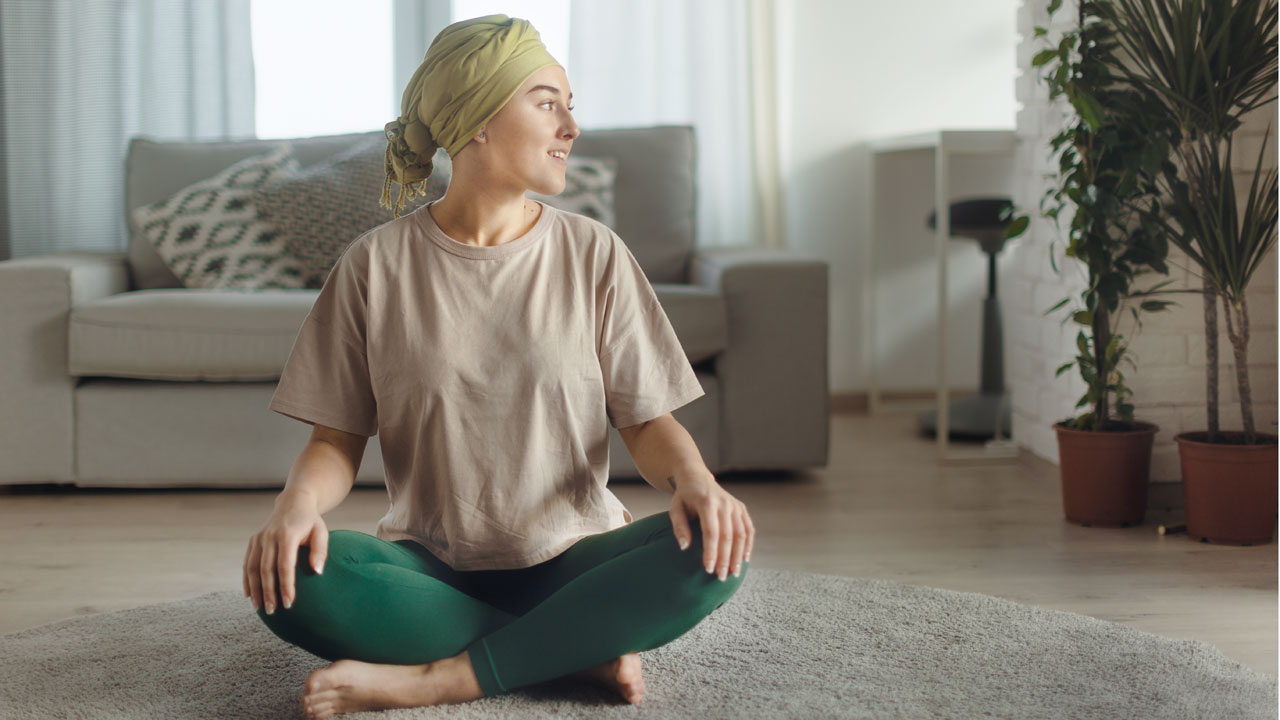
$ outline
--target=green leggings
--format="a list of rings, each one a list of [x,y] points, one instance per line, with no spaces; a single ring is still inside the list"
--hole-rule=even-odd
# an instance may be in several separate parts
[[[686,551],[678,548],[668,512],[661,512],[609,531],[583,538],[557,557],[525,569],[456,571],[413,540],[388,541],[352,530],[332,530],[323,575],[316,575],[309,562],[309,545],[299,547],[295,599],[290,610],[278,605],[271,616],[260,607],[257,615],[280,638],[330,661],[345,658],[388,664],[423,664],[467,652],[483,693],[488,696],[581,671],[629,652],[647,651],[675,640],[728,600],[744,580],[749,565],[744,559],[740,576],[727,575],[725,582],[705,571],[700,521],[691,518],[692,542]]]

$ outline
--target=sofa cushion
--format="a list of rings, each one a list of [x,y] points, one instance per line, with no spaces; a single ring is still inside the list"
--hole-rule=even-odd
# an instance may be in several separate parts
[[[616,224],[614,228],[631,249],[651,283],[687,283],[688,267],[695,240],[695,151],[693,127],[686,125],[630,128],[586,129],[575,139],[571,156],[615,159],[617,166],[615,186]],[[209,177],[244,158],[270,150],[282,140],[257,139],[187,142],[163,141],[141,136],[131,139],[126,159],[124,203],[130,238],[129,255],[132,289],[181,287],[181,282],[172,274],[132,222],[130,209],[168,197],[182,187]],[[371,135],[367,132],[289,139],[303,170],[328,159]]]
[[[188,288],[253,290],[272,288],[302,288],[304,281],[301,263],[286,252],[283,239],[274,226],[261,219],[254,201],[254,191],[276,180],[297,173],[299,166],[288,143],[282,143],[270,152],[244,159],[213,176],[183,188],[168,198],[134,209],[134,222],[175,276]]]
[[[278,379],[291,350],[298,331],[319,293],[315,290],[265,290],[249,293],[166,288],[125,292],[73,306],[69,319],[69,373],[73,376],[102,376],[166,380],[261,381]],[[727,319],[723,298],[716,292],[699,286],[658,284],[652,285],[692,365],[720,353],[727,345]]]
[[[277,379],[292,346],[292,342],[318,294],[315,290],[265,290],[247,293],[167,288],[127,292],[74,306],[69,317],[69,373],[74,376],[106,376],[145,379],[239,381]]]

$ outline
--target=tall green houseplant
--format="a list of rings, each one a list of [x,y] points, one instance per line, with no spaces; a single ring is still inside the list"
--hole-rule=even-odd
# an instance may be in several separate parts
[[[1118,73],[1117,42],[1111,27],[1101,20],[1113,9],[1107,1],[1083,1],[1078,4],[1076,27],[1064,33],[1057,45],[1040,51],[1032,60],[1048,86],[1050,100],[1065,98],[1074,110],[1074,120],[1050,141],[1058,162],[1057,183],[1041,198],[1041,213],[1061,227],[1061,216],[1068,207],[1074,208],[1067,236],[1066,256],[1080,260],[1087,270],[1088,283],[1067,319],[1085,327],[1077,335],[1078,356],[1057,369],[1057,376],[1076,366],[1088,389],[1075,407],[1089,410],[1060,424],[1073,430],[1129,430],[1134,424],[1131,389],[1125,385],[1121,362],[1137,367],[1128,356],[1127,342],[1113,325],[1121,315],[1121,304],[1126,302],[1138,328],[1140,311],[1158,311],[1172,303],[1153,299],[1170,280],[1141,291],[1134,289],[1135,279],[1152,271],[1166,275],[1167,242],[1153,221],[1138,211],[1143,199],[1156,192],[1155,179],[1167,154],[1163,133],[1152,132],[1147,96]],[[1024,215],[1011,224],[1007,235],[1014,237],[1025,230],[1030,219]],[[1052,0],[1047,7],[1050,18],[1061,8],[1061,0]],[[1073,299],[1068,296],[1044,314],[1057,311]],[[1046,27],[1036,27],[1036,38],[1048,35]],[[1050,245],[1054,271],[1059,272]]]
[[[1244,434],[1242,444],[1253,445],[1257,440],[1247,365],[1249,322],[1246,288],[1264,258],[1275,247],[1277,227],[1277,170],[1263,171],[1263,161],[1270,151],[1264,138],[1247,196],[1240,198],[1232,174],[1233,139],[1244,115],[1275,100],[1277,65],[1277,0],[1117,0],[1106,12],[1108,21],[1116,28],[1119,41],[1132,60],[1125,76],[1155,99],[1155,109],[1166,117],[1165,131],[1174,161],[1164,163],[1160,177],[1161,198],[1152,199],[1147,216],[1161,227],[1171,241],[1202,270],[1206,350],[1208,443],[1225,442],[1219,438],[1218,396],[1217,301],[1221,298],[1234,358]]]

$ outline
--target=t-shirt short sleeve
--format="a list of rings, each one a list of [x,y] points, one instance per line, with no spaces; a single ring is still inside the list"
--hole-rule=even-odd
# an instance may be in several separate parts
[[[665,312],[639,264],[619,237],[611,233],[613,245],[601,290],[602,325],[599,355],[605,390],[607,416],[612,426],[618,428],[633,426],[662,416],[705,394]]]
[[[313,424],[320,424],[367,437],[377,434],[377,407],[367,362],[368,246],[358,238],[344,252],[331,271],[298,333],[268,408],[292,418]]]

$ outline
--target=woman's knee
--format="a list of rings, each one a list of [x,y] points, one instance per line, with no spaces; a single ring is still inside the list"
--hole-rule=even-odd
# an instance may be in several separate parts
[[[744,557],[738,576],[732,575],[732,566],[722,582],[717,574],[708,572],[706,568],[707,556],[700,519],[695,517],[689,520],[690,545],[682,551],[676,540],[669,513],[665,513],[665,526],[657,517],[653,521],[660,537],[660,544],[668,550],[673,566],[681,569],[682,575],[688,582],[681,584],[693,596],[692,600],[709,611],[721,605],[734,594],[745,578],[749,565]],[[721,559],[717,556],[713,570],[718,570]]]
[[[315,571],[312,555],[314,547],[308,542],[298,547],[293,574],[293,601],[290,608],[286,608],[279,602],[270,616],[261,607],[258,612],[260,618],[274,630],[277,624],[296,625],[300,623],[311,624],[325,621],[319,616],[333,604],[327,598],[337,589],[353,580],[346,571],[346,565],[358,555],[358,549],[364,542],[365,534],[350,530],[336,529],[329,532],[328,545],[320,574]]]
[[[361,580],[353,571],[347,559],[347,544],[350,539],[343,536],[350,531],[335,530],[330,532],[330,542],[322,573],[316,573],[310,562],[310,546],[305,544],[299,547],[293,582],[293,601],[288,608],[278,603],[270,616],[263,607],[257,610],[258,617],[279,638],[321,657],[332,660],[345,656],[332,634],[350,619],[344,611],[346,596],[350,595],[351,588]]]

